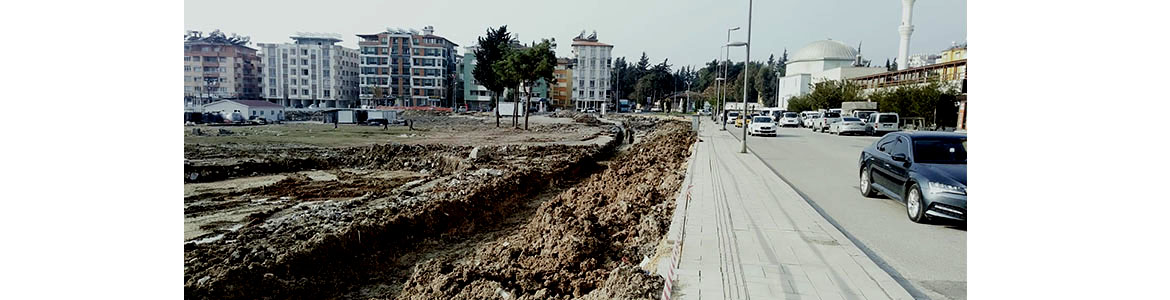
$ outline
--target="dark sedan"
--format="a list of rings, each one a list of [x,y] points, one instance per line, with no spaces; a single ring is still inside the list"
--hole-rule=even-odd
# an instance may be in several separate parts
[[[915,222],[923,223],[932,218],[937,218],[966,221],[967,184],[966,151],[966,135],[961,134],[937,132],[895,132],[886,135],[862,151],[859,162],[860,192],[867,197],[873,197],[880,193],[906,204],[908,217]]]

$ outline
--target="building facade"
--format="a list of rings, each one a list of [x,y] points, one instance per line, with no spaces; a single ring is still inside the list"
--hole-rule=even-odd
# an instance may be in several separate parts
[[[356,49],[347,48],[336,44],[342,41],[338,34],[299,33],[290,37],[295,42],[281,44],[263,43],[259,44],[262,67],[261,92],[264,99],[290,107],[307,107],[330,108],[355,106],[358,98],[358,53]]]
[[[456,80],[456,44],[443,37],[434,35],[432,26],[426,26],[421,33],[416,30],[390,29],[377,34],[360,34],[359,75],[359,99],[362,105],[369,106],[387,105],[416,106],[440,106],[454,99],[451,86]]]
[[[260,61],[256,50],[246,46],[205,40],[189,40],[184,43],[184,92],[186,104],[190,106],[203,105],[222,99],[259,99],[259,85],[260,79],[259,71]]]
[[[822,40],[813,42],[794,52],[792,57],[785,66],[785,76],[778,79],[777,104],[781,107],[787,107],[787,100],[811,92],[811,85],[824,81],[841,80],[885,72],[885,67],[864,67],[865,62],[859,51],[839,41],[829,40]]]
[[[573,39],[572,46],[573,59],[577,62],[572,69],[572,79],[574,80],[572,100],[575,109],[582,110],[591,108],[600,110],[602,103],[613,103],[614,99],[610,99],[612,92],[610,88],[610,79],[612,71],[612,45],[598,42],[595,32],[587,37],[582,30],[580,35]]]
[[[461,64],[464,100],[469,110],[476,111],[486,111],[490,110],[492,106],[491,97],[491,92],[476,80],[473,73],[477,62],[475,52],[479,48],[476,46],[468,46],[463,56]]]
[[[572,59],[568,58],[558,58],[556,67],[554,71],[555,84],[551,88],[552,92],[549,96],[552,107],[563,109],[569,109],[573,107],[572,99],[573,93],[573,76],[572,67],[573,69]]]

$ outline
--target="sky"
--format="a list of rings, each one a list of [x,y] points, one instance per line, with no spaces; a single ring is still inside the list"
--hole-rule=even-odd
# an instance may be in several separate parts
[[[674,68],[686,65],[700,66],[718,57],[721,47],[727,40],[727,28],[738,26],[743,28],[730,34],[733,42],[747,39],[748,0],[705,1],[691,0],[599,0],[595,1],[519,0],[469,1],[432,0],[416,1],[360,1],[348,0],[316,1],[294,0],[270,1],[188,0],[184,2],[184,30],[212,31],[216,29],[251,37],[252,43],[291,43],[288,37],[298,32],[325,32],[342,34],[343,46],[357,48],[357,34],[379,33],[389,27],[421,29],[430,24],[437,34],[458,44],[460,54],[490,27],[505,25],[525,43],[555,37],[558,57],[571,56],[571,39],[583,31],[596,32],[600,42],[614,45],[613,56],[635,61],[645,52],[653,64],[667,58]],[[763,61],[772,53],[778,57],[786,49],[791,53],[809,43],[830,38],[854,46],[861,42],[863,55],[877,66],[897,56],[901,13],[901,0],[764,0],[754,2],[751,30],[751,60]],[[955,42],[964,43],[967,38],[967,0],[917,0],[913,13],[915,30],[911,39],[910,54],[937,53]],[[736,61],[744,60],[743,48],[736,48],[730,58]]]

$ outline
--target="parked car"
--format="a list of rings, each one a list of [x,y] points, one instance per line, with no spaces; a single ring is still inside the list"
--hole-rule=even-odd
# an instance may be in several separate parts
[[[778,126],[785,127],[797,127],[801,126],[801,122],[798,113],[794,112],[784,112],[782,116],[777,123],[778,123]]]
[[[757,136],[759,135],[776,136],[776,128],[777,126],[772,116],[756,116],[751,119],[748,131],[749,135]]]
[[[386,119],[381,118],[378,118],[374,119],[370,119],[366,121],[366,125],[373,126],[381,126],[388,125],[389,121]]]
[[[897,113],[875,113],[870,115],[866,122],[866,133],[869,135],[883,135],[887,133],[899,131],[899,117]]]
[[[863,110],[853,111],[853,117],[860,119],[861,119],[864,123],[871,114],[877,113],[877,111],[875,111]]]
[[[812,128],[815,123],[820,117],[820,113],[818,112],[808,114],[802,121],[802,126],[806,128]]]
[[[250,116],[247,123],[252,124],[259,125],[263,125],[268,123],[266,119],[262,117],[258,116]]]
[[[873,197],[880,193],[906,204],[908,219],[922,224],[932,218],[937,218],[966,221],[967,184],[966,151],[967,135],[941,132],[894,132],[886,135],[861,151],[859,162],[860,193],[867,197]]]
[[[740,128],[743,127],[746,120],[743,116],[737,116],[734,122],[735,122],[734,125],[736,128]]]
[[[735,121],[739,116],[739,112],[733,111],[726,113],[725,123],[728,124],[733,124]]]
[[[812,123],[811,122],[811,118],[812,120],[815,116],[819,116],[820,113],[815,111],[806,111],[801,113],[801,127],[810,128]]]
[[[840,113],[830,112],[826,112],[819,118],[817,118],[813,126],[813,131],[816,132],[816,131],[825,132],[829,129],[829,127],[832,123],[840,121],[841,117]]]
[[[837,135],[852,134],[865,134],[866,130],[865,123],[860,119],[853,117],[843,117],[837,122],[831,123],[829,132]]]

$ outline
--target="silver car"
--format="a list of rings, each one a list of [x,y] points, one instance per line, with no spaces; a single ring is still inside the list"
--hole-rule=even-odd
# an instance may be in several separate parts
[[[861,119],[852,117],[844,117],[839,121],[831,124],[829,132],[839,135],[850,134],[865,134],[867,129],[865,123]]]

